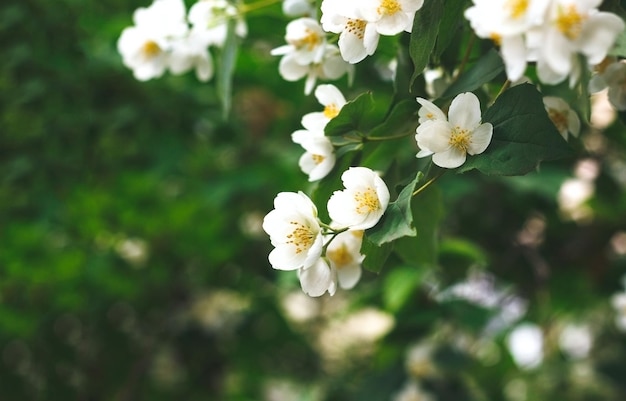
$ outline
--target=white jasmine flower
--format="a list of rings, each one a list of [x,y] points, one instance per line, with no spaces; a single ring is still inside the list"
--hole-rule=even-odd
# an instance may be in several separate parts
[[[332,220],[342,227],[349,227],[354,230],[364,230],[373,227],[380,220],[388,205],[390,196],[388,188],[380,176],[370,169],[365,167],[351,167],[340,176],[346,189],[334,192],[327,204],[328,212]]]
[[[418,119],[419,124],[432,120],[442,120],[447,121],[447,118],[441,109],[428,100],[419,97],[415,99],[419,102],[422,107],[418,110],[419,121]]]
[[[302,119],[302,124],[307,130],[316,131],[322,131],[328,122],[332,119],[337,116],[342,108],[346,103],[346,99],[338,88],[331,84],[318,85],[315,91],[315,96],[320,103],[325,109],[321,112],[314,112],[304,115]]]
[[[302,268],[298,269],[298,275],[302,289],[307,295],[314,297],[321,296],[327,292],[332,296],[336,292],[337,284],[337,278],[336,271],[330,268],[328,261],[323,258],[319,258],[313,265],[306,268]]]
[[[607,12],[598,11],[596,7],[600,5],[601,0],[553,0],[549,9],[543,31],[542,45],[539,49],[537,64],[537,72],[540,80],[545,83],[552,84],[560,83],[567,75],[572,75],[577,79],[580,67],[576,57],[579,53],[585,56],[589,64],[596,65],[604,59],[618,36],[624,29],[624,22],[617,15]],[[574,83],[570,79],[570,84]]]
[[[315,86],[317,79],[334,80],[347,73],[351,76],[353,71],[353,67],[342,59],[336,46],[326,44],[321,62],[303,65],[297,55],[293,54],[286,54],[281,60],[279,64],[279,72],[284,79],[288,81],[296,81],[306,76],[305,87],[305,94],[310,94]]]
[[[568,133],[570,133],[576,137],[579,135],[580,127],[580,121],[576,112],[571,109],[568,103],[563,100],[562,98],[549,96],[544,96],[543,102],[549,117],[561,135],[566,141],[568,138]]]
[[[411,32],[415,13],[423,6],[423,0],[363,0],[358,3],[359,12],[365,21],[373,23],[377,32],[383,35],[395,35],[401,33],[402,31]]]
[[[282,192],[277,195],[274,200],[274,209],[265,216],[262,227],[269,236],[272,244],[275,248],[269,255],[269,261],[274,269],[283,270],[295,270],[302,267],[307,268],[316,263],[321,256],[323,243],[322,238],[322,231],[317,216],[317,208],[313,203],[304,193]]]
[[[621,292],[614,295],[611,299],[611,303],[616,312],[615,321],[617,328],[621,331],[626,332],[626,292]]]
[[[367,21],[360,15],[357,0],[323,0],[321,7],[322,15],[321,20],[322,26],[325,31],[339,34],[338,45],[342,56],[344,60],[352,64],[358,63],[368,56],[373,54],[377,47],[379,39],[379,35],[374,24]]]
[[[236,18],[235,34],[240,37],[245,37],[247,34],[247,26],[244,20],[240,16],[238,8],[231,3],[225,0],[199,0],[190,8],[188,18],[192,26],[192,30],[204,40],[209,45],[214,45],[220,47],[225,43],[227,32],[228,19]]]
[[[170,71],[174,74],[182,74],[192,69],[195,69],[197,78],[201,81],[208,81],[213,75],[214,71],[213,60],[209,52],[207,43],[196,32],[192,31],[189,35],[185,37],[172,42],[172,50],[169,59],[169,65]]]
[[[317,181],[327,176],[334,166],[336,161],[333,145],[328,137],[324,136],[323,131],[297,130],[292,135],[292,141],[300,145],[307,151],[299,158],[299,165],[302,171],[309,175],[309,181]]]
[[[303,66],[320,63],[324,57],[326,46],[325,34],[318,22],[311,18],[300,18],[290,22],[287,26],[285,38],[287,45],[276,48],[271,51],[271,55],[289,55],[297,63]]]
[[[434,164],[446,168],[455,168],[460,166],[465,162],[467,154],[473,155],[483,153],[491,142],[493,127],[490,123],[481,123],[481,114],[479,100],[472,92],[466,92],[455,97],[450,106],[447,120],[441,118],[441,114],[435,110],[436,106],[424,99],[418,98],[418,102],[427,110],[430,109],[434,116],[438,116],[423,122],[417,128],[415,137],[420,150],[416,157],[425,157],[431,155]]]
[[[155,0],[150,7],[137,9],[133,15],[134,26],[125,28],[117,42],[117,47],[122,57],[124,65],[133,70],[135,78],[139,80],[144,81],[162,76],[168,66],[169,60],[169,52],[172,39],[183,37],[187,34],[188,29],[185,19],[185,8],[182,0]]]
[[[326,257],[329,262],[331,268],[336,271],[339,286],[344,289],[350,289],[354,287],[360,279],[362,272],[361,264],[365,257],[360,252],[363,234],[362,230],[346,231],[337,235],[328,246],[326,253]]]

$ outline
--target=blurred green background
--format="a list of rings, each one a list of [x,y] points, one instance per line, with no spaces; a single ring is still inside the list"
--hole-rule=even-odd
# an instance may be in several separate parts
[[[148,3],[137,1],[27,0],[0,5],[0,108],[0,400],[391,400],[407,382],[418,382],[436,400],[626,400],[626,335],[616,330],[610,298],[624,289],[619,279],[626,271],[626,200],[624,179],[626,140],[622,123],[613,123],[606,131],[588,130],[580,143],[581,155],[594,170],[594,194],[586,204],[587,217],[572,220],[558,206],[559,189],[582,168],[576,159],[543,165],[540,172],[517,178],[488,178],[477,174],[447,175],[439,183],[443,213],[437,266],[406,266],[393,258],[379,276],[367,271],[355,290],[313,300],[302,295],[295,274],[273,271],[266,260],[271,245],[259,226],[277,192],[311,189],[296,164],[301,150],[290,142],[290,133],[299,128],[301,116],[320,107],[314,98],[302,95],[303,83],[285,83],[277,73],[278,60],[268,50],[282,44],[286,21],[277,6],[248,17],[249,33],[238,56],[231,117],[224,121],[213,83],[201,84],[190,74],[138,83],[123,65],[115,46],[122,29],[131,24],[133,10]],[[506,337],[512,326],[489,332],[484,328],[498,312],[504,298],[492,305],[463,297],[437,303],[432,294],[479,274],[498,291],[527,302],[527,313],[517,318],[539,324],[545,332],[543,364],[533,369],[519,369],[506,349]],[[567,322],[589,325],[594,345],[584,357],[576,358],[559,348],[559,332]],[[377,74],[374,60],[360,64],[354,86],[344,91],[349,100],[365,90],[390,87]],[[413,344],[429,344],[426,361],[412,363],[408,351]]]

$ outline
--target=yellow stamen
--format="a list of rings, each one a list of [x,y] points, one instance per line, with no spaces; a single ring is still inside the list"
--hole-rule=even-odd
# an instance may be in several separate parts
[[[306,35],[299,39],[291,41],[291,44],[298,48],[302,48],[306,47],[308,50],[312,50],[322,42],[322,38],[318,34],[307,28],[305,29]]]
[[[499,34],[494,32],[490,34],[490,39],[498,46],[500,46],[502,42],[502,36]]]
[[[364,36],[364,32],[366,24],[367,23],[363,20],[357,19],[348,19],[346,23],[345,30],[349,33],[354,34],[359,40],[363,40]]]
[[[453,129],[449,140],[449,144],[454,147],[466,153],[471,143],[471,138],[470,134],[468,130],[464,130],[457,126]]]
[[[354,259],[352,255],[345,244],[341,244],[338,248],[331,250],[329,249],[326,254],[327,258],[334,263],[335,267],[340,268],[353,263]]]
[[[565,8],[560,6],[557,12],[557,18],[555,22],[558,30],[570,40],[574,40],[578,38],[582,30],[582,25],[586,18],[586,16],[579,13],[575,5],[573,4]]]
[[[556,127],[559,132],[567,131],[568,127],[567,118],[567,114],[556,109],[550,108],[548,110],[548,115]]]
[[[365,214],[373,212],[380,209],[380,203],[377,195],[373,187],[369,187],[363,192],[355,192],[354,198],[357,203],[356,211],[360,214]]]
[[[377,9],[378,14],[383,15],[392,15],[396,13],[401,11],[402,9],[400,5],[397,0],[382,0],[380,5]]]
[[[324,161],[325,157],[321,155],[316,154],[312,154],[312,158],[314,163],[317,165],[318,165]]]
[[[326,105],[323,112],[325,116],[326,117],[330,119],[331,119],[335,117],[339,114],[339,109],[336,104],[332,103],[327,105]]]
[[[509,15],[514,19],[517,19],[523,16],[526,12],[528,8],[529,4],[529,0],[509,0],[506,5],[509,11]]]
[[[158,44],[156,42],[149,40],[142,45],[141,51],[146,57],[147,58],[151,58],[155,57],[160,54],[162,50]]]
[[[297,254],[309,249],[314,242],[315,234],[310,228],[301,223],[292,220],[289,224],[295,226],[291,234],[287,235],[288,241],[285,243],[292,244],[296,247],[295,252]]]

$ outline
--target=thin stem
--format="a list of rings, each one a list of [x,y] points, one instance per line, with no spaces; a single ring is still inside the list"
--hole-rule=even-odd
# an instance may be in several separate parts
[[[494,101],[505,91],[511,86],[511,81],[507,79],[504,83],[500,90],[494,99]]]
[[[409,133],[405,133],[391,136],[379,137],[364,137],[365,140],[370,141],[380,141],[393,140],[402,138],[407,137],[413,134],[413,132],[407,132]]]
[[[412,193],[412,196],[415,196],[422,192],[426,189],[440,177],[445,173],[445,170],[441,170],[440,172],[425,183],[419,188]]]
[[[348,227],[342,229],[336,230],[335,230],[324,224],[320,224],[323,226],[327,227],[332,230],[333,230],[333,235],[323,247],[322,250],[322,256],[325,256],[326,254],[327,249],[331,242],[340,234],[348,230]]]

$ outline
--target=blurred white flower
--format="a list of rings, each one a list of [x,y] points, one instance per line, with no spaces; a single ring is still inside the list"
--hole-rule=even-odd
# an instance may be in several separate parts
[[[423,6],[424,0],[362,0],[358,2],[359,15],[362,15],[364,20],[374,24],[376,31],[382,35],[395,35],[404,31],[411,32],[415,13]]]
[[[170,71],[174,74],[182,74],[187,72],[192,69],[195,69],[196,75],[199,80],[204,82],[212,78],[214,72],[213,59],[208,49],[208,45],[203,38],[199,36],[196,32],[192,31],[186,37],[180,38],[172,42],[172,49],[169,61],[169,65]]]
[[[407,350],[405,364],[406,371],[414,378],[421,378],[431,376],[437,373],[437,368],[433,360],[433,356],[435,349],[433,342],[421,342],[412,346]]]
[[[580,121],[575,111],[570,108],[569,104],[562,99],[562,98],[550,96],[545,96],[543,99],[544,106],[547,112],[549,117],[563,138],[567,141],[569,133],[576,137],[578,137],[580,130]]]
[[[568,323],[563,328],[559,336],[559,346],[562,351],[572,358],[579,359],[587,357],[592,349],[593,343],[593,337],[590,326],[586,324],[578,324]]]
[[[519,325],[513,329],[506,339],[507,346],[515,363],[522,369],[532,369],[537,367],[543,362],[543,334],[540,327],[531,323],[525,323]]]
[[[615,319],[615,323],[618,329],[623,332],[626,332],[626,292],[619,292],[621,293],[614,294],[611,299],[611,303],[614,309],[616,314]]]
[[[238,37],[245,37],[247,34],[247,26],[236,6],[225,0],[199,0],[189,9],[188,19],[192,26],[192,30],[200,39],[200,40],[208,45],[212,45],[222,47],[226,40],[229,19],[236,19],[235,32]]]
[[[424,391],[421,387],[418,382],[414,381],[409,381],[403,386],[404,387],[392,396],[391,401],[433,401],[436,399],[429,393]]]
[[[306,16],[313,17],[315,14],[315,2],[311,0],[283,0],[282,5],[282,9],[284,14],[291,17]]]
[[[275,248],[269,255],[269,261],[274,269],[283,270],[295,270],[302,267],[306,268],[318,262],[322,252],[322,231],[317,216],[317,208],[313,203],[304,193],[282,192],[277,195],[274,200],[274,209],[267,214],[263,221],[263,229],[270,237],[270,241]]]
[[[424,116],[420,115],[420,119],[427,119],[417,127],[415,138],[420,149],[416,157],[424,157],[432,155],[433,164],[446,168],[455,168],[461,166],[465,161],[468,154],[472,155],[479,154],[485,151],[491,140],[494,127],[489,123],[481,123],[481,114],[479,100],[473,93],[467,92],[458,95],[454,98],[449,108],[448,119],[441,119],[443,113],[433,104],[422,98],[416,98],[426,111]]]
[[[618,61],[614,58],[608,58],[595,67],[595,74],[590,78],[589,87],[590,92],[595,93],[608,88],[608,98],[612,106],[616,109],[622,111],[626,110],[626,63],[623,59]]]
[[[317,64],[321,62],[325,54],[326,42],[325,34],[320,25],[317,21],[311,18],[299,18],[292,21],[287,25],[285,39],[287,44],[271,50],[271,55],[288,55],[296,62],[300,65],[305,66],[312,64]]]
[[[328,212],[332,220],[342,228],[348,227],[353,230],[364,230],[373,227],[380,219],[388,206],[390,195],[387,186],[377,173],[366,167],[351,167],[340,176],[346,190],[335,191],[327,203]]]

